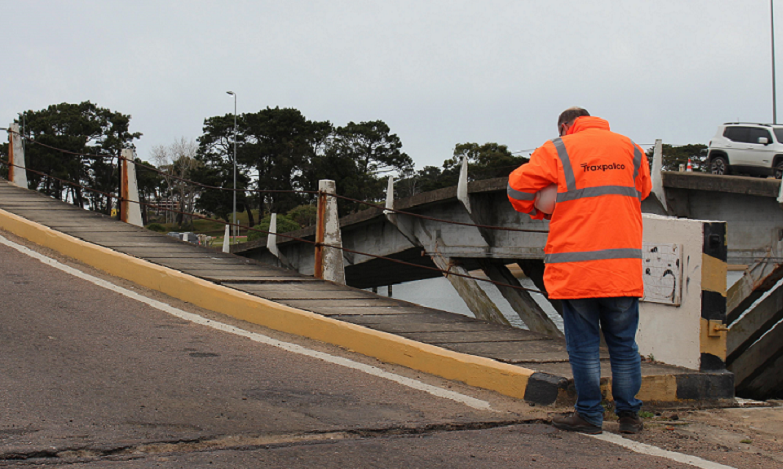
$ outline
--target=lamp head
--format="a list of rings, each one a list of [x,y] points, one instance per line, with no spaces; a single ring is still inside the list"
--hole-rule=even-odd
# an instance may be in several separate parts
[[[232,91],[227,91],[226,93],[230,95],[234,95],[236,94]]]

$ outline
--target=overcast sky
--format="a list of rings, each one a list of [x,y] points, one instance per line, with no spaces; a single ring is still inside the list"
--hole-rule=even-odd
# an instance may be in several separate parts
[[[24,110],[39,110],[56,103],[89,101],[132,116],[130,130],[144,133],[136,144],[139,158],[149,159],[152,146],[199,137],[205,117],[233,113],[234,100],[225,91],[236,91],[239,114],[276,106],[297,108],[310,120],[328,120],[339,126],[351,121],[384,120],[399,137],[418,168],[440,164],[451,156],[456,142],[498,142],[518,151],[534,148],[556,135],[556,117],[563,109],[577,104],[610,121],[612,128],[645,145],[659,138],[670,144],[707,143],[721,122],[735,121],[772,122],[772,95],[769,0],[665,0],[367,1],[104,1],[0,1],[3,13],[0,118],[2,128]],[[783,3],[775,4],[778,30],[783,35]]]

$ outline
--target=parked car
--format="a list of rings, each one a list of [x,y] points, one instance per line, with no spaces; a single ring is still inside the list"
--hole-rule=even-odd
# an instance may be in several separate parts
[[[199,237],[195,233],[189,232],[170,232],[166,234],[177,239],[199,245],[200,243]]]
[[[733,173],[766,176],[772,175],[779,180],[783,175],[783,125],[778,125],[754,123],[727,123],[720,126],[716,134],[709,143],[707,153],[709,171],[713,174],[726,175]]]

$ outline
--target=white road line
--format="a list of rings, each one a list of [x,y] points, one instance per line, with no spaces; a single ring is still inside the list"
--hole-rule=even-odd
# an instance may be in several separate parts
[[[619,435],[611,433],[606,432],[596,435],[585,435],[597,439],[612,443],[626,448],[638,453],[665,458],[678,462],[691,465],[703,469],[737,469],[732,467],[706,460],[698,457],[670,451],[646,444],[627,439]]]
[[[409,378],[385,371],[379,368],[361,363],[345,358],[309,349],[296,344],[283,342],[264,335],[247,331],[231,325],[207,319],[201,316],[178,309],[162,302],[151,299],[129,290],[65,265],[59,262],[0,236],[0,243],[36,259],[45,264],[94,284],[145,304],[185,320],[226,332],[245,337],[253,341],[276,347],[297,354],[319,359],[326,362],[361,371],[367,374],[389,380],[404,386],[425,392],[434,396],[459,402],[473,408],[481,410],[492,410],[489,402],[434,386]]]

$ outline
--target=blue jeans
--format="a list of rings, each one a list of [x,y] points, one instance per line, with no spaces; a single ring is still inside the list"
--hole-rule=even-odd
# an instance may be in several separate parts
[[[603,332],[609,352],[612,372],[612,393],[615,403],[615,412],[629,411],[638,412],[642,405],[641,401],[635,398],[641,387],[641,361],[635,338],[639,319],[638,298],[624,297],[598,298],[563,300],[563,319],[568,352],[577,394],[576,410],[583,419],[595,425],[602,425],[604,409],[601,404],[599,346],[600,342],[599,327]]]

